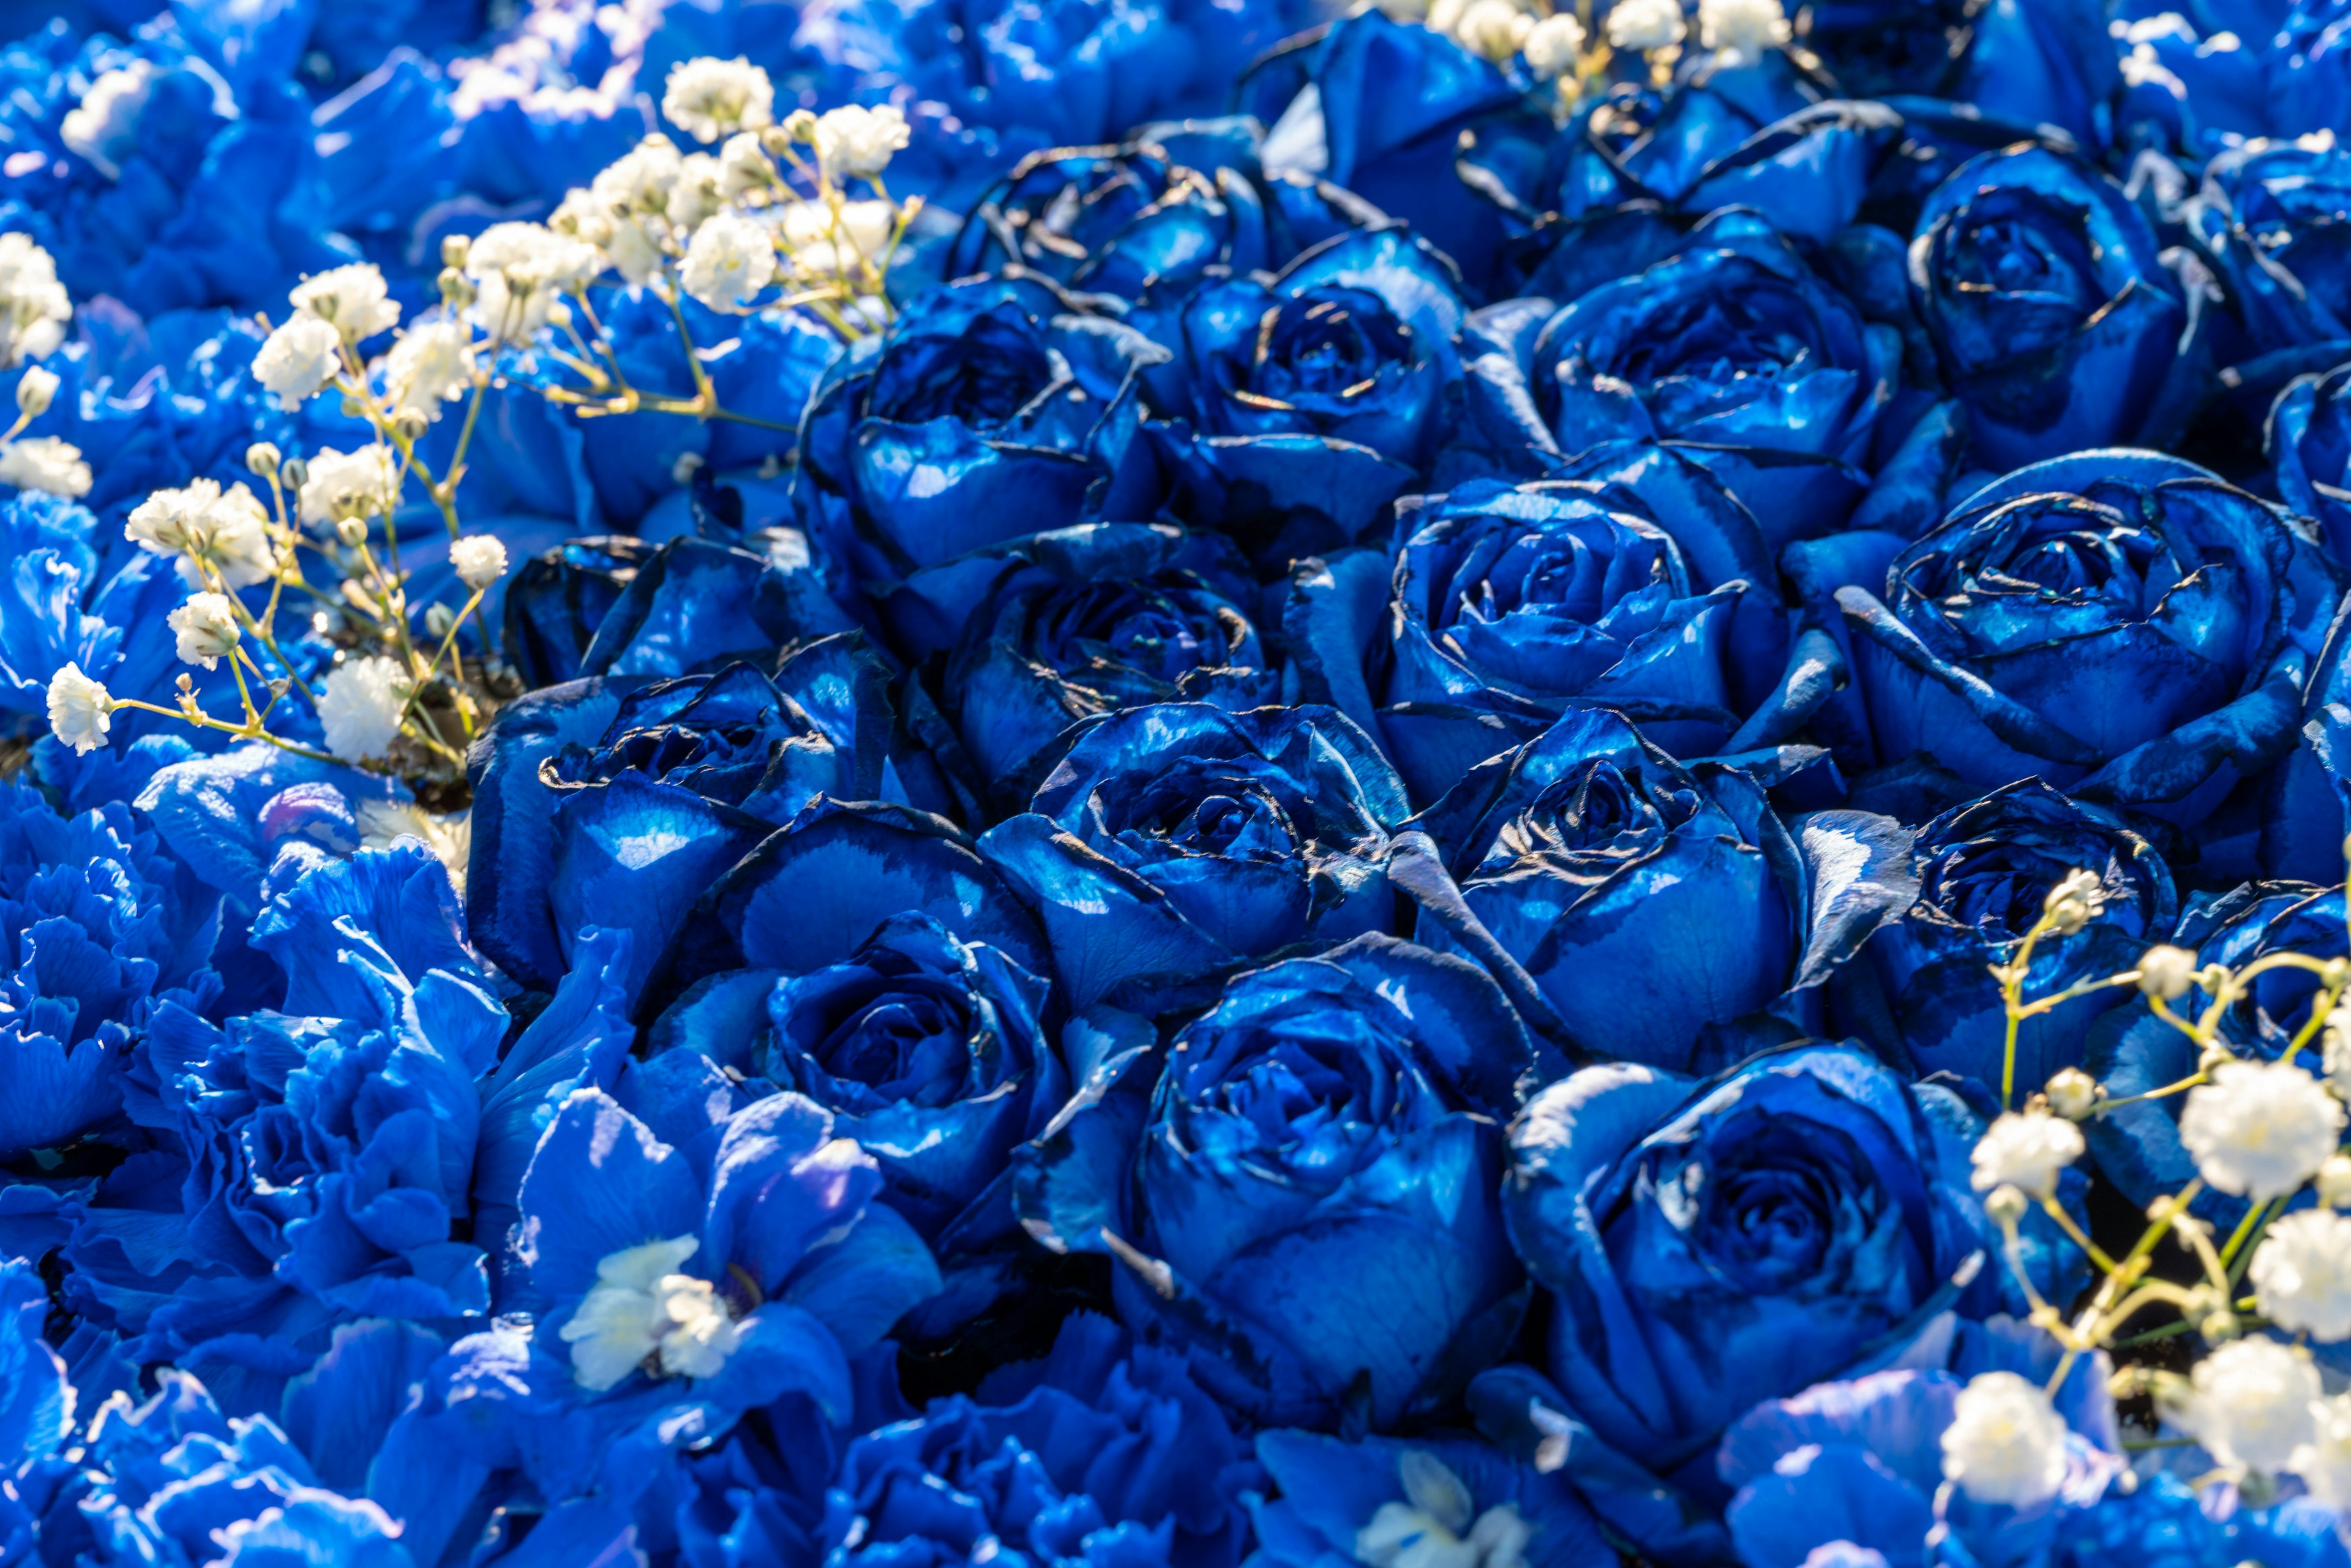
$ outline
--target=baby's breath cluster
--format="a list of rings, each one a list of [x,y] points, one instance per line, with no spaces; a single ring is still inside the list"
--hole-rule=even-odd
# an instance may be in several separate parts
[[[2040,917],[1995,974],[2008,1013],[2006,1108],[1983,1132],[1973,1151],[1974,1184],[2006,1240],[2009,1264],[2032,1304],[2032,1322],[2059,1341],[2064,1357],[2046,1389],[1970,1386],[1945,1445],[1949,1477],[1980,1501],[2014,1502],[2043,1483],[2032,1437],[2039,1407],[2081,1356],[2198,1333],[2213,1347],[2186,1373],[2131,1364],[2116,1375],[2116,1395],[2149,1395],[2158,1419],[2179,1436],[2147,1438],[2148,1448],[2189,1443],[2252,1495],[2271,1495],[2288,1479],[2320,1500],[2351,1499],[2351,1395],[2327,1398],[2310,1346],[2351,1341],[2351,1157],[2342,1151],[2351,1085],[2351,960],[2276,950],[2233,967],[2169,944],[2147,947],[2136,967],[2025,1001],[2025,983],[2037,946],[2077,936],[2100,915],[2106,894],[2095,874],[2074,870],[2049,889]],[[2141,1093],[2116,1094],[2079,1068],[2067,1068],[2016,1106],[2013,1068],[2020,1025],[2079,996],[2132,991],[2158,1025],[2184,1033],[2194,1048],[2194,1072]],[[2064,1204],[2060,1180],[2088,1147],[2085,1127],[2127,1107],[2158,1104],[2171,1114],[2195,1178],[2149,1205],[2146,1230],[2119,1257],[2099,1247]],[[2024,1265],[2023,1225],[2036,1209],[2085,1252],[2098,1274],[2092,1290],[2072,1304],[2042,1300]],[[2296,976],[2314,989],[2305,1020],[2279,1051],[2253,1052],[2222,1029],[2231,1011],[2260,986]],[[2242,1217],[2224,1237],[2199,1212],[2217,1200]]]
[[[1561,116],[1571,112],[1586,95],[1628,75],[1662,88],[1673,79],[1691,31],[1679,0],[1621,0],[1607,8],[1595,34],[1577,7],[1547,0],[1382,0],[1383,8],[1401,20],[1415,20],[1452,38],[1471,53],[1494,64],[1520,69],[1535,81],[1555,83]],[[1781,0],[1700,0],[1697,15],[1699,67],[1741,68],[1757,65],[1769,51],[1789,47],[1793,30]]]
[[[38,363],[60,347],[72,308],[48,253],[24,233],[0,234],[0,371],[16,370],[16,418],[0,435],[0,484],[75,499],[89,492],[94,475],[77,446],[54,435],[24,436],[25,430],[51,409],[62,382],[57,373]]]

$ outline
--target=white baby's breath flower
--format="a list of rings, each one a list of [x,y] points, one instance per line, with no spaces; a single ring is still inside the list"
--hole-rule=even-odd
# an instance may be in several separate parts
[[[711,142],[736,131],[757,131],[772,123],[773,88],[766,71],[739,57],[726,61],[706,57],[684,61],[672,68],[666,78],[662,108],[664,117],[700,141]]]
[[[2313,1428],[2309,1440],[2296,1448],[2284,1468],[2303,1479],[2312,1499],[2339,1513],[2351,1513],[2351,1392],[2317,1401],[2312,1408]]]
[[[0,485],[13,485],[21,489],[41,492],[76,500],[88,493],[93,484],[93,473],[77,446],[55,436],[41,436],[0,443]]]
[[[732,201],[754,190],[773,187],[779,178],[774,163],[762,146],[759,136],[748,131],[729,138],[719,153],[720,173],[719,187],[722,196]]]
[[[1573,73],[1587,37],[1582,22],[1573,13],[1558,12],[1532,25],[1519,47],[1530,70],[1541,79],[1552,79]]]
[[[356,262],[308,277],[290,291],[289,299],[298,313],[329,322],[356,344],[396,326],[402,310],[398,302],[389,299],[384,277],[373,264]]]
[[[2072,1122],[2037,1109],[2019,1113],[2004,1113],[1992,1122],[1973,1150],[1971,1184],[1977,1191],[1988,1191],[2005,1183],[2034,1196],[2053,1197],[2060,1174],[2085,1151],[2085,1136]]]
[[[2225,1061],[2213,1070],[2211,1082],[2189,1092],[2180,1115],[2179,1135],[2205,1180],[2220,1191],[2262,1200],[2291,1192],[2314,1175],[2335,1149],[2345,1119],[2344,1108],[2307,1071],[2292,1064],[2241,1061]]]
[[[384,380],[396,411],[420,413],[430,422],[439,419],[443,402],[460,400],[471,387],[475,372],[472,331],[463,320],[444,319],[413,326],[397,340],[384,361]]]
[[[1536,19],[1509,0],[1472,0],[1454,25],[1453,35],[1465,48],[1487,60],[1499,63],[1511,58],[1531,34]]]
[[[484,590],[505,575],[508,568],[508,556],[503,542],[493,535],[475,535],[459,538],[451,544],[450,552],[452,566],[462,581],[470,589]]]
[[[253,360],[254,375],[279,402],[281,407],[291,413],[329,382],[340,370],[340,336],[334,325],[315,317],[298,315],[272,329]]]
[[[68,663],[52,675],[47,693],[47,706],[51,728],[59,742],[84,755],[104,743],[110,728],[113,700],[103,685],[81,673],[77,663]]]
[[[125,524],[125,536],[148,552],[173,558],[181,580],[194,590],[209,587],[203,567],[209,566],[232,591],[266,580],[276,570],[276,556],[266,533],[266,515],[248,488],[241,482],[224,491],[215,480],[197,478],[183,488],[155,490],[131,513]]]
[[[411,687],[410,676],[394,659],[379,655],[348,661],[329,671],[319,704],[319,715],[328,750],[339,758],[355,762],[383,756],[398,736],[400,722]]]
[[[0,369],[10,368],[26,359],[43,359],[62,342],[64,325],[72,316],[69,297],[57,278],[53,257],[24,233],[0,234]]]
[[[516,341],[533,336],[547,323],[549,310],[563,291],[577,291],[603,269],[607,256],[597,246],[534,224],[516,222],[494,225],[472,241],[463,270],[477,286],[478,295],[470,311],[473,319],[499,341]]]
[[[56,372],[38,365],[28,365],[20,372],[14,395],[19,413],[28,420],[39,417],[50,408],[62,382]]]
[[[348,518],[363,518],[381,515],[392,509],[396,500],[398,469],[391,450],[378,444],[344,453],[331,448],[321,449],[308,459],[307,475],[298,494],[301,521],[312,527],[325,528]]]
[[[784,237],[795,274],[810,278],[839,277],[862,271],[862,263],[878,264],[884,255],[896,214],[889,203],[877,201],[842,203],[837,218],[826,203],[797,202],[781,210]]]
[[[2351,1338],[2351,1217],[2321,1209],[2288,1214],[2273,1222],[2251,1260],[2249,1273],[2261,1313],[2280,1327],[2325,1343]]]
[[[59,124],[59,135],[65,145],[100,171],[110,181],[120,178],[120,162],[136,146],[138,124],[149,97],[156,68],[142,57],[125,67],[102,72]]]
[[[1678,45],[1685,38],[1687,30],[1679,0],[1620,0],[1608,12],[1604,22],[1609,47],[1619,51],[1649,52]]]
[[[2307,1356],[2268,1338],[2252,1337],[2224,1343],[2196,1364],[2191,1375],[2191,1391],[2184,1406],[2171,1413],[2221,1465],[2271,1472],[2283,1469],[2314,1435],[2314,1405],[2323,1393],[2319,1374]]]
[[[2065,1424],[2042,1388],[2013,1372],[1997,1371],[1977,1375],[1957,1396],[1951,1423],[1940,1438],[1943,1474],[1974,1501],[2023,1508],[2042,1503],[2057,1493],[2066,1474]]]
[[[682,235],[690,234],[707,218],[719,212],[725,204],[721,189],[722,169],[718,158],[707,153],[690,153],[682,160],[679,177],[672,187],[664,215],[674,230]]]
[[[657,214],[665,211],[671,189],[682,170],[682,158],[674,144],[658,132],[647,135],[635,148],[593,176],[590,189],[595,197],[611,210],[620,213]]]
[[[894,152],[908,145],[911,132],[903,114],[895,106],[884,105],[871,109],[852,105],[831,110],[819,118],[814,130],[814,143],[822,173],[835,182],[848,176],[876,176],[887,167]]]
[[[1729,67],[1749,67],[1759,63],[1768,49],[1786,45],[1792,34],[1780,0],[1700,0],[1698,15],[1701,45],[1716,53],[1719,62]]]
[[[736,214],[722,214],[709,219],[695,233],[680,271],[681,283],[689,295],[715,311],[743,307],[772,280],[776,272],[775,248],[768,231],[758,223]]]
[[[2138,967],[2140,990],[2146,995],[2167,1002],[2176,1000],[2194,986],[2199,963],[2196,953],[2166,944],[2151,947],[2142,954]]]
[[[233,654],[242,637],[229,600],[224,593],[203,591],[193,594],[166,618],[175,636],[177,655],[183,663],[200,664],[208,671],[216,669],[220,658]]]
[[[739,1343],[740,1331],[725,1301],[709,1282],[677,1271],[700,1244],[687,1236],[629,1248],[604,1257],[597,1266],[597,1282],[559,1333],[571,1350],[575,1381],[590,1391],[609,1390],[649,1361],[662,1375],[697,1377],[716,1376]]]
[[[2351,1006],[2338,1006],[2328,1012],[2323,1027],[2323,1071],[2339,1094],[2351,1099]]]

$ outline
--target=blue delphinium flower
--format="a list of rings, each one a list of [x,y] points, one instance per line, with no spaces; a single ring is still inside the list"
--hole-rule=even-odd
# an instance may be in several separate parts
[[[1532,1069],[1535,1051],[1516,1012],[1486,973],[1467,962],[1374,933],[1316,957],[1284,960],[1235,977],[1211,1009],[1178,1034],[1146,1103],[1131,1071],[1113,1095],[1090,1089],[1023,1170],[1017,1200],[1029,1230],[1058,1249],[1111,1250],[1124,1265],[1113,1280],[1122,1317],[1144,1339],[1180,1350],[1217,1396],[1260,1421],[1331,1427],[1364,1420],[1378,1427],[1443,1406],[1514,1334],[1525,1300],[1497,1209],[1502,1120],[1516,1107],[1518,1076]]]
[[[1066,1320],[1045,1360],[999,1368],[974,1394],[937,1399],[920,1416],[880,1427],[850,1443],[827,1492],[820,1543],[827,1564],[961,1560],[993,1550],[1042,1568],[1075,1563],[1095,1568],[1161,1568],[1171,1563],[1234,1568],[1247,1536],[1241,1493],[1263,1479],[1224,1412],[1196,1386],[1179,1358],[1128,1340],[1105,1319],[1081,1312]]]
[[[23,783],[0,784],[0,932],[5,935],[7,977],[0,998],[0,1049],[7,1062],[0,1150],[11,1155],[65,1145],[120,1113],[125,1075],[159,1006],[202,1009],[218,998],[219,980],[205,966],[217,927],[219,904],[163,853],[120,801],[67,819]]]
[[[1578,1568],[1613,1554],[1593,1517],[1569,1484],[1474,1440],[1443,1436],[1425,1439],[1370,1438],[1353,1443],[1299,1430],[1271,1430],[1259,1435],[1256,1452],[1280,1492],[1249,1499],[1259,1545],[1250,1562],[1259,1568],[1312,1568],[1312,1564],[1353,1561],[1382,1568],[1440,1556],[1482,1568]]]

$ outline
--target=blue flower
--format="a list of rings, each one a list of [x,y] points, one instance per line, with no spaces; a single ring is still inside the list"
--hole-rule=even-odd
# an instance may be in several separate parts
[[[1602,1512],[1635,1536],[1668,1539],[1687,1527],[1668,1500],[1676,1492],[1718,1501],[1712,1452],[1725,1427],[1761,1400],[1785,1397],[1827,1377],[1857,1375],[1890,1364],[1955,1305],[1980,1317],[1998,1299],[1985,1272],[1994,1238],[1968,1186],[1967,1155],[1979,1126],[1946,1091],[1906,1083],[1858,1047],[1806,1044],[1761,1055],[1708,1083],[1633,1064],[1588,1068],[1543,1090],[1512,1126],[1513,1173],[1503,1192],[1510,1235],[1531,1273],[1552,1295],[1547,1404],[1565,1418],[1567,1471]],[[1526,1379],[1507,1370],[1489,1374],[1475,1399],[1524,1427]]]
[[[0,1153],[13,1155],[65,1145],[120,1114],[124,1077],[157,1006],[205,1008],[219,997],[219,980],[205,965],[217,928],[218,901],[204,897],[118,801],[71,818],[61,817],[25,784],[0,785],[0,934],[7,977],[0,985],[0,1051],[7,1063],[5,1110],[0,1116]]]
[[[1395,900],[1382,871],[1389,833],[1409,813],[1401,784],[1366,736],[1335,710],[1310,706],[1230,713],[1203,703],[1170,703],[1121,710],[1093,720],[1076,738],[1025,812],[987,832],[980,845],[1037,910],[1073,1008],[1109,1004],[1152,1012],[1213,997],[1223,975],[1301,941],[1325,946],[1390,925]]]
[[[1211,1009],[1177,1035],[1146,1107],[1131,1072],[1112,1094],[1090,1087],[1027,1163],[1017,1195],[1024,1224],[1053,1249],[1112,1250],[1126,1267],[1113,1278],[1120,1315],[1145,1340],[1182,1351],[1200,1381],[1225,1402],[1259,1421],[1328,1427],[1364,1420],[1379,1428],[1439,1408],[1515,1334],[1525,1297],[1499,1224],[1500,1127],[1535,1057],[1522,1025],[1499,988],[1476,966],[1383,936],[1367,934],[1319,957],[1284,960],[1235,977]]]
[[[1531,977],[1578,1046],[1594,1054],[1687,1069],[1708,1025],[1729,1023],[1770,1005],[1787,985],[1804,938],[1796,923],[1805,897],[1796,848],[1754,781],[1734,769],[1711,770],[1703,780],[1674,762],[1619,715],[1598,709],[1572,712],[1534,739],[1484,762],[1412,824],[1433,837],[1470,912]],[[1590,983],[1594,973],[1614,977],[1607,986]],[[1710,934],[1737,931],[1735,942]]]
[[[1654,266],[1601,284],[1565,305],[1510,358],[1489,355],[1473,361],[1488,444],[1520,472],[1535,472],[1604,442],[1649,439],[1677,442],[1748,504],[1773,544],[1831,527],[1859,497],[1864,482],[1848,465],[1865,461],[1880,412],[1895,392],[1903,351],[1897,330],[1865,320],[1844,297],[1819,281],[1787,242],[1750,212],[1713,214]]]
[[[1081,1312],[1066,1319],[1045,1361],[1001,1368],[984,1381],[976,1397],[956,1395],[935,1401],[919,1416],[880,1427],[850,1444],[828,1491],[820,1546],[829,1568],[868,1563],[948,1564],[995,1552],[1040,1568],[1163,1568],[1171,1562],[1204,1568],[1234,1568],[1246,1531],[1238,1494],[1259,1478],[1245,1445],[1175,1357],[1144,1345],[1128,1350],[1115,1324]]]
[[[2096,169],[2049,150],[2027,146],[1983,155],[1954,171],[1926,202],[1914,234],[1911,269],[1917,308],[1935,342],[1946,381],[1968,411],[1970,438],[1986,464],[2004,470],[2084,449],[2130,443],[2151,414],[2189,321],[2180,288],[2158,259],[2155,235],[2119,187]]]
[[[977,610],[947,661],[939,694],[977,772],[1001,800],[1025,804],[1057,756],[1052,744],[1071,725],[1098,714],[1158,702],[1196,699],[1237,711],[1278,702],[1281,676],[1244,606],[1258,597],[1241,562],[1220,535],[1183,533],[1169,527],[1103,524],[1040,538],[1007,554],[1001,577]]]
[[[486,952],[514,975],[549,988],[567,968],[579,933],[590,925],[627,928],[634,934],[627,986],[632,998],[692,905],[716,877],[819,796],[852,800],[907,799],[952,810],[956,801],[926,755],[899,734],[885,687],[889,674],[855,633],[816,639],[786,659],[772,680],[747,663],[669,680],[596,677],[547,689],[509,706],[477,744],[470,768],[475,794],[471,930]]]
[[[2024,932],[2040,918],[2048,891],[2072,869],[2085,869],[2099,878],[2105,898],[2100,912],[2078,934],[2041,942],[2023,994],[2028,1001],[2134,967],[2142,950],[2168,937],[2179,910],[2170,871],[2155,847],[2108,810],[2073,801],[2037,780],[2023,780],[1938,815],[1912,838],[1904,890],[1916,897],[1870,936],[1865,950],[1903,1051],[1918,1072],[1957,1071],[1997,1092],[2003,1088],[2005,1014],[1999,988],[1986,970],[2008,963]],[[2062,1067],[2080,1065],[2090,1027],[2124,998],[2111,990],[2078,998],[2021,1025],[2013,1071],[2015,1092],[2032,1093]]]
[[[1568,709],[1602,705],[1637,720],[1656,744],[1687,757],[1718,751],[1736,728],[1741,664],[1732,633],[1747,584],[1734,581],[1701,593],[1674,537],[1638,513],[1616,510],[1591,484],[1474,480],[1447,495],[1421,498],[1404,511],[1395,557],[1332,558],[1295,574],[1285,627],[1322,696],[1364,695],[1371,707],[1358,720],[1375,727],[1416,799],[1432,801],[1505,742],[1532,739]]]
[[[965,569],[966,558],[1030,535],[1118,515],[1136,434],[1138,372],[1165,354],[1127,324],[1090,313],[1041,279],[967,279],[925,294],[901,313],[874,349],[838,364],[811,399],[801,431],[799,490],[804,505],[853,525],[858,580],[908,646],[925,652],[952,643],[992,570]]]
[[[2237,780],[2258,774],[2293,744],[2307,669],[2340,595],[2338,570],[2274,508],[2178,458],[2149,452],[2107,451],[2034,464],[1978,491],[1892,561],[1882,600],[1858,585],[1837,590],[1880,758],[1892,761],[1923,751],[1976,789],[1991,789],[2032,774],[2087,801],[2141,809],[2189,825],[2202,820]]]
[[[2351,152],[2254,140],[2216,156],[2205,167],[2202,186],[2187,208],[2187,222],[2200,253],[2215,271],[2255,353],[2351,340],[2351,256],[2335,233],[2351,193]]]
[[[1009,1167],[1013,1147],[1037,1135],[1069,1094],[1067,1073],[1043,1026],[1049,984],[984,942],[965,943],[925,915],[909,914],[888,919],[844,962],[778,980],[766,1003],[773,1033],[746,1066],[833,1113],[837,1135],[853,1140],[878,1162],[884,1182],[881,1196],[939,1251],[948,1274],[949,1296],[923,1311],[925,1328],[981,1311],[1014,1281],[1023,1248],[1011,1218]]]
[[[1258,1541],[1253,1568],[1305,1568],[1348,1560],[1384,1566],[1473,1549],[1469,1561],[1495,1566],[1522,1563],[1530,1568],[1573,1568],[1606,1560],[1613,1552],[1572,1488],[1474,1440],[1442,1436],[1426,1439],[1369,1438],[1353,1444],[1301,1431],[1262,1432],[1256,1440],[1259,1458],[1280,1490],[1278,1497],[1251,1498]]]
[[[1270,284],[1241,277],[1206,283],[1180,304],[1135,317],[1175,357],[1144,371],[1154,408],[1179,424],[1155,429],[1173,471],[1175,511],[1233,534],[1250,556],[1276,569],[1293,557],[1353,541],[1383,516],[1389,502],[1427,467],[1458,416],[1461,368],[1456,344],[1466,313],[1449,262],[1395,226],[1335,236],[1296,258]]]
[[[2344,402],[2345,389],[2351,384],[2351,371],[2333,369],[2296,376],[2280,393],[2271,409],[2264,439],[2278,494],[2289,507],[2318,521],[2329,551],[2337,560],[2351,559],[2351,502],[2344,498],[2351,488],[2351,426]]]
[[[597,629],[656,548],[629,534],[574,538],[516,566],[506,582],[499,647],[532,691],[578,679]]]

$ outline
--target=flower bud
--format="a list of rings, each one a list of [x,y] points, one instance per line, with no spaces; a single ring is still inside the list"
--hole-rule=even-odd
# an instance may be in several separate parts
[[[19,413],[27,419],[37,417],[50,407],[60,382],[57,373],[37,365],[30,365],[22,371],[16,389],[16,401]]]
[[[345,517],[335,524],[336,535],[345,546],[356,549],[366,541],[368,535],[368,526],[363,519],[357,517]]]
[[[266,441],[253,444],[248,447],[245,459],[248,471],[266,479],[278,473],[281,465],[282,455],[275,444]]]
[[[280,465],[280,477],[285,486],[298,492],[308,481],[308,464],[299,456],[285,459]]]
[[[442,268],[436,278],[436,287],[441,297],[452,308],[462,309],[471,306],[477,297],[477,291],[471,280],[456,267]]]
[[[792,111],[775,130],[780,132],[785,144],[799,141],[808,141],[813,139],[819,118],[812,110],[803,108]]]
[[[471,241],[469,236],[455,234],[444,236],[439,252],[444,267],[462,270],[469,260]]]
[[[2085,1071],[2069,1066],[2051,1078],[2044,1092],[2049,1108],[2056,1114],[2070,1121],[2079,1122],[2091,1116],[2105,1092],[2103,1086]]]
[[[2150,998],[2169,1002],[2184,995],[2194,986],[2197,971],[2196,955],[2190,951],[2166,944],[2148,948],[2142,956],[2138,969],[2140,990]]]
[[[2320,1204],[2331,1208],[2351,1207],[2351,1158],[2339,1154],[2328,1158],[2322,1166],[2314,1179],[2315,1194]]]
[[[1988,1194],[1984,1201],[1986,1213],[1997,1224],[2004,1228],[2021,1222],[2030,1207],[2030,1200],[2021,1189],[2011,1185],[2003,1184]]]
[[[2089,871],[2078,868],[2068,872],[2049,893],[2044,903],[2044,913],[2056,935],[2070,936],[2080,932],[2098,912],[2104,904],[2104,889],[2097,876]]]
[[[456,625],[455,612],[445,603],[435,602],[427,607],[425,618],[426,630],[434,638],[446,638]]]

